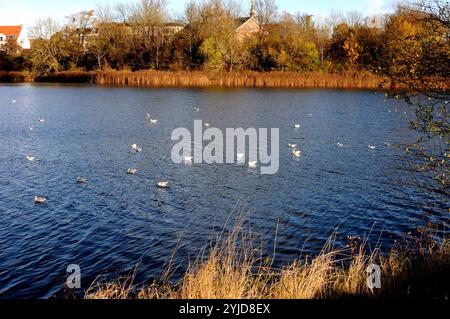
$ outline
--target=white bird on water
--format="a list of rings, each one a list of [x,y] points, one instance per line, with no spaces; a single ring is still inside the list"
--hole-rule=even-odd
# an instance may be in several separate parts
[[[131,168],[129,168],[127,172],[127,174],[132,175],[136,175],[137,171],[137,169]]]
[[[344,146],[344,144],[339,142],[338,142],[336,146],[339,148],[343,148]]]
[[[150,123],[153,124],[157,124],[158,122],[158,120],[156,119],[150,119]]]
[[[88,182],[87,178],[83,177],[77,177],[77,184],[86,184]]]
[[[377,147],[373,145],[369,145],[368,148],[371,150],[375,150],[376,148]]]
[[[39,117],[37,120],[37,121],[42,123],[46,121],[45,120],[43,117]]]
[[[298,145],[296,144],[288,144],[289,148],[293,149],[297,148]]]
[[[167,181],[160,181],[159,183],[158,181],[157,187],[160,188],[168,188],[169,184],[169,182]]]
[[[12,100],[12,103],[16,103],[17,101],[16,100]]]
[[[33,131],[33,127],[29,126],[28,129],[29,132],[32,132]]]
[[[200,112],[200,108],[198,107],[194,107],[194,111],[196,112]]]
[[[26,157],[26,160],[30,162],[33,162],[37,159],[33,156],[29,155]]]
[[[137,153],[139,153],[143,151],[143,149],[136,144],[132,144],[134,145],[131,145],[131,149]]]
[[[301,125],[299,124],[295,124],[294,127],[296,129],[300,129]]]
[[[38,204],[43,205],[48,203],[48,198],[44,196],[35,196],[35,204]]]
[[[302,156],[302,152],[299,150],[293,150],[293,153],[292,153],[294,157],[299,158]]]
[[[254,169],[258,168],[257,167],[257,162],[255,161],[250,161],[248,164],[249,168]]]

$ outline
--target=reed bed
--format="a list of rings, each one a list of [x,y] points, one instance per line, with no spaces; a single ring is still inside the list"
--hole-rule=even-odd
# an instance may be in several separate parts
[[[34,78],[30,73],[26,72],[10,72],[0,71],[0,83],[18,83],[33,82]]]
[[[147,70],[143,71],[125,71],[109,70],[107,71],[69,71],[57,72],[50,75],[34,77],[29,72],[0,72],[0,82],[34,82],[77,83],[86,83],[102,85],[146,87],[174,87],[197,88],[285,88],[308,89],[318,88],[335,89],[382,89],[386,90],[409,89],[407,84],[400,81],[396,81],[365,71],[356,72],[330,73],[312,72],[306,73],[284,72],[212,72],[188,71],[176,72]],[[432,78],[433,88],[440,90],[448,90],[450,86],[448,79]],[[421,87],[424,83],[418,82],[417,87]]]
[[[282,269],[273,268],[271,258],[262,258],[258,251],[251,244],[251,236],[246,236],[239,224],[225,240],[221,241],[210,247],[209,253],[202,251],[197,259],[190,264],[182,280],[172,284],[168,276],[147,285],[134,286],[134,274],[119,280],[102,284],[96,282],[86,292],[85,299],[330,299],[353,298],[415,298],[420,297],[444,299],[448,298],[450,266],[450,242],[445,238],[437,242],[434,237],[427,236],[426,240],[416,238],[397,245],[387,254],[382,254],[378,248],[371,251],[366,241],[352,241],[350,245],[341,249],[334,249],[334,237],[328,241],[321,253],[314,258],[303,258]],[[367,267],[372,263],[379,264],[382,272],[382,288],[371,290],[367,284]]]
[[[277,72],[261,73],[253,72],[231,73],[178,72],[140,71],[136,72],[124,71],[111,71],[107,72],[97,72],[95,79],[95,83],[102,85],[135,86],[160,87],[206,87],[247,88],[325,88],[348,89],[373,89],[388,88],[385,79],[370,73],[327,74],[317,73],[311,73],[303,74],[299,73]]]

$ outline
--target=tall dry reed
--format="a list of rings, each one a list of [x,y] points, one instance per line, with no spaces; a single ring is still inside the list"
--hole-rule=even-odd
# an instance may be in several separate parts
[[[227,239],[212,246],[208,253],[204,250],[197,260],[191,264],[180,282],[172,283],[166,278],[142,287],[132,286],[133,278],[127,277],[114,283],[94,284],[86,292],[86,299],[275,299],[331,299],[352,297],[375,298],[391,297],[404,298],[413,297],[447,298],[450,287],[447,286],[450,267],[450,245],[446,238],[438,242],[432,239],[434,247],[424,251],[404,244],[396,246],[387,254],[381,254],[379,248],[370,252],[366,241],[354,243],[342,249],[334,249],[334,239],[329,240],[320,254],[314,258],[305,258],[281,269],[272,268],[272,260],[261,257],[260,252],[251,245],[252,238],[244,234],[240,224],[229,235]],[[382,272],[382,289],[372,291],[367,284],[367,267],[373,263],[380,265]]]

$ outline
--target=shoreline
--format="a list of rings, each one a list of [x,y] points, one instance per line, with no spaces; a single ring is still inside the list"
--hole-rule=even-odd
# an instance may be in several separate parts
[[[265,73],[253,72],[227,73],[216,73],[195,71],[189,72],[151,71],[63,71],[48,76],[35,78],[29,72],[0,72],[0,83],[65,83],[84,84],[107,85],[123,87],[146,87],[169,88],[276,88],[299,89],[357,89],[384,90],[400,88],[386,78],[367,72],[350,72],[337,74],[313,72],[307,73],[279,72],[269,72]]]

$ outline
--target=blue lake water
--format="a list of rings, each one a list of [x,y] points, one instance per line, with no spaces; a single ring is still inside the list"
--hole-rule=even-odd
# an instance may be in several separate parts
[[[248,212],[252,231],[262,236],[268,253],[273,250],[274,239],[277,238],[276,265],[287,264],[303,254],[316,254],[338,226],[337,244],[344,245],[347,234],[363,237],[371,232],[370,241],[375,244],[379,240],[386,248],[404,234],[429,221],[438,222],[448,217],[448,198],[425,190],[418,186],[421,176],[409,170],[412,163],[404,151],[395,145],[413,143],[418,136],[409,127],[408,120],[414,116],[414,110],[398,101],[384,101],[384,93],[369,91],[246,89],[163,89],[46,85],[3,85],[0,91],[0,298],[47,298],[59,293],[66,277],[66,266],[77,263],[82,268],[82,284],[85,289],[102,271],[125,272],[140,262],[137,282],[158,277],[166,260],[180,241],[176,262],[183,267],[211,240],[213,234],[242,212]],[[192,129],[196,119],[205,121],[218,128],[280,128],[280,168],[277,175],[263,175],[244,166],[229,164],[178,165],[171,162],[171,133],[177,126]],[[292,158],[288,143],[298,144],[303,154],[301,159]],[[36,206],[33,199],[37,195],[49,196],[49,205]],[[154,186],[160,180],[170,180],[170,189],[159,189]],[[135,143],[143,147],[143,152],[137,155],[130,152],[130,145]],[[160,121],[152,126],[144,116],[148,112]],[[78,176],[85,176],[89,181],[85,186],[75,183]],[[130,166],[138,169],[137,175],[126,175]],[[38,161],[30,163],[25,160],[27,155],[34,155]],[[293,129],[294,123],[301,123],[301,129]],[[343,149],[336,147],[337,142],[344,143]],[[38,117],[46,118],[44,123],[37,122]],[[368,144],[376,146],[375,150],[369,150]],[[197,105],[201,112],[193,111]]]

